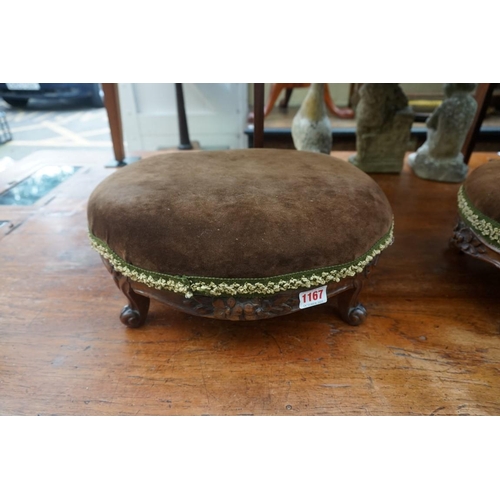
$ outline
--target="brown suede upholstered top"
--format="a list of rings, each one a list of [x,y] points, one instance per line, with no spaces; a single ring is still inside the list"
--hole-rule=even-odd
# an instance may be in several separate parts
[[[118,170],[99,185],[91,195],[88,205],[89,230],[127,263],[154,272],[175,275],[238,278],[268,277],[348,263],[368,252],[392,228],[392,210],[382,190],[369,176],[351,164],[323,154],[287,150],[247,149],[210,152],[202,151],[177,153],[154,156]]]
[[[467,196],[474,207],[488,217],[500,223],[500,160],[493,160],[479,167],[472,172],[466,180],[464,184],[464,188]]]

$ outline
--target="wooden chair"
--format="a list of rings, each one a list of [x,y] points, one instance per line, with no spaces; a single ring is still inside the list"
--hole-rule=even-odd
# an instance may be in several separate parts
[[[475,97],[478,105],[475,118],[470,128],[462,149],[462,153],[464,156],[464,162],[468,163],[475,146],[477,138],[480,132],[480,129],[493,95],[496,84],[490,83],[479,83],[476,90]]]
[[[287,108],[291,96],[294,88],[305,88],[310,86],[310,83],[273,83],[271,86],[269,98],[264,110],[264,118],[270,114],[278,98],[283,90],[285,90],[285,97],[279,102],[279,107],[283,109]],[[328,85],[325,85],[324,98],[327,109],[335,116],[346,119],[354,117],[354,111],[349,108],[341,108],[337,107],[331,97]]]

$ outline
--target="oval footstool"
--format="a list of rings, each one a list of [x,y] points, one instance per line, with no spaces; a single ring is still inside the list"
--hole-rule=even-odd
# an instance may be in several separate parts
[[[490,263],[500,268],[500,160],[493,160],[473,170],[459,190],[458,197],[458,210],[459,216],[451,242],[465,253]]]
[[[127,326],[140,326],[146,319],[150,297],[195,315],[230,320],[251,320],[271,318],[324,302],[333,295],[339,295],[338,306],[342,318],[350,324],[360,324],[367,313],[357,300],[363,281],[379,255],[393,241],[393,217],[391,208],[382,190],[368,175],[347,162],[322,154],[289,150],[248,149],[209,152],[205,151],[164,154],[147,158],[120,170],[104,180],[93,192],[88,203],[89,234],[91,242],[129,302],[122,312],[121,319]]]

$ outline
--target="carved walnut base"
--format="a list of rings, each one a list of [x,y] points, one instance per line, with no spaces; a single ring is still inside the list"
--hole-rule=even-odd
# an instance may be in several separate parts
[[[237,321],[245,321],[271,318],[299,311],[299,293],[307,289],[290,290],[263,297],[247,297],[243,296],[227,297],[211,297],[195,295],[189,299],[180,294],[164,290],[157,290],[131,280],[115,270],[107,260],[102,258],[107,269],[111,273],[116,284],[128,300],[128,304],[123,309],[120,316],[122,323],[129,327],[135,328],[144,324],[148,313],[150,298],[154,299],[190,314],[210,318]],[[354,277],[344,279],[337,283],[328,283],[327,292],[328,299],[338,295],[338,310],[342,319],[349,324],[356,326],[364,322],[367,314],[365,308],[359,303],[358,298],[365,280],[379,258],[375,258],[362,272]]]
[[[456,247],[461,251],[471,256],[489,263],[500,269],[500,249],[494,247],[478,234],[465,224],[459,216],[455,227],[453,236],[450,241],[451,245]]]

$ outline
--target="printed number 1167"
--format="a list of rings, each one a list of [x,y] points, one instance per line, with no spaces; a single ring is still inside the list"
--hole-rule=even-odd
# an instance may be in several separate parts
[[[327,295],[326,290],[327,286],[325,286],[299,293],[299,301],[300,299],[299,308],[301,309],[317,305],[323,303],[327,302]]]

